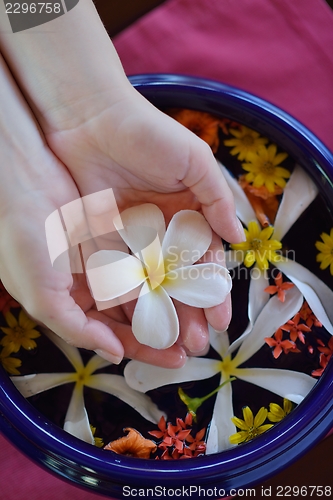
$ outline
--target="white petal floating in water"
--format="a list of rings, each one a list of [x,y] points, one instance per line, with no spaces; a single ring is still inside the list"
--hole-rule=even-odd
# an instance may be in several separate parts
[[[284,190],[283,195],[274,223],[274,233],[273,238],[278,240],[282,239],[299,217],[312,202],[316,197],[318,193],[318,189],[314,183],[305,171],[297,164]]]
[[[179,333],[179,322],[176,310],[170,298],[164,289],[160,286],[150,291],[146,282],[142,289],[133,314],[132,323],[132,330],[137,340],[142,344],[158,349],[164,349],[169,347],[174,344],[178,337]]]
[[[102,391],[115,396],[132,407],[141,415],[146,419],[157,424],[161,417],[166,415],[160,410],[159,410],[156,404],[152,402],[151,398],[129,387],[123,376],[102,373],[94,375],[90,378],[86,385],[94,389]]]

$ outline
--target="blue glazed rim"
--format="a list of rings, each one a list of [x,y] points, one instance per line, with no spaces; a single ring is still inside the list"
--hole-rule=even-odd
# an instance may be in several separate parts
[[[0,368],[0,428],[6,437],[25,454],[47,470],[78,485],[110,497],[123,498],[122,491],[124,484],[136,488],[199,486],[209,488],[217,488],[217,496],[227,495],[230,491],[258,484],[286,467],[306,452],[328,432],[333,424],[333,358],[314,388],[299,406],[283,421],[255,440],[219,454],[193,460],[161,461],[136,459],[113,454],[91,446],[73,437],[42,416],[16,389],[5,372]],[[329,150],[304,126],[288,114],[270,103],[236,88],[216,82],[198,78],[164,74],[136,75],[130,79],[133,86],[157,107],[187,107],[216,114],[241,122],[275,140],[313,177],[326,201],[329,209],[333,211],[333,157]]]

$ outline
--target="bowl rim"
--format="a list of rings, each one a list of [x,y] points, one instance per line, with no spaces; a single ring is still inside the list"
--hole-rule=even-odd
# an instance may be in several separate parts
[[[0,366],[0,428],[10,441],[36,462],[59,475],[102,494],[110,493],[110,481],[113,494],[119,494],[122,485],[132,483],[150,486],[154,484],[169,486],[172,479],[174,485],[192,484],[209,482],[210,486],[216,484],[227,489],[253,485],[280,471],[303,454],[330,430],[333,420],[333,358],[325,372],[301,404],[282,422],[254,440],[221,453],[190,460],[160,461],[138,459],[116,455],[93,447],[72,436],[45,418],[19,392]],[[185,101],[190,108],[199,98],[204,104],[205,110],[215,113],[217,100],[226,110],[225,116],[244,123],[269,136],[284,138],[283,145],[308,172],[321,187],[321,192],[333,211],[333,202],[328,193],[333,186],[333,155],[316,136],[289,114],[267,101],[235,87],[206,79],[179,75],[154,73],[129,77],[131,84],[155,105],[168,102]],[[98,486],[82,478],[89,476],[98,479]],[[311,419],[307,416],[310,405],[312,410]]]

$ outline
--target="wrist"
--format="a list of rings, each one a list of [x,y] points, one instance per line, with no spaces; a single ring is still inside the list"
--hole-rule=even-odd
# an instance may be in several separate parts
[[[0,25],[3,29],[0,34],[1,46],[11,70],[45,133],[54,131],[75,128],[102,112],[109,105],[110,101],[122,99],[123,94],[127,92],[130,86],[113,45],[103,26],[92,0],[80,0],[79,4],[66,14],[43,25],[13,35],[5,24],[8,20],[5,15],[1,15]]]

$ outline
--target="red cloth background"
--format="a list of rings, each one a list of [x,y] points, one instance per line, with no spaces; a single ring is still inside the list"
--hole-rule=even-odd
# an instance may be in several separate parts
[[[333,151],[333,11],[324,0],[170,0],[151,12],[115,38],[115,45],[128,75],[149,72],[170,72],[210,78],[233,85],[260,96],[287,111],[310,129]]]
[[[283,108],[306,125],[333,151],[333,12],[323,0],[169,0],[143,18],[116,38],[115,43],[127,74],[151,72],[170,72],[207,77],[231,84],[258,95]],[[1,500],[97,500],[104,497],[82,490],[59,479],[39,468],[22,455],[4,439],[0,436],[0,454]]]

